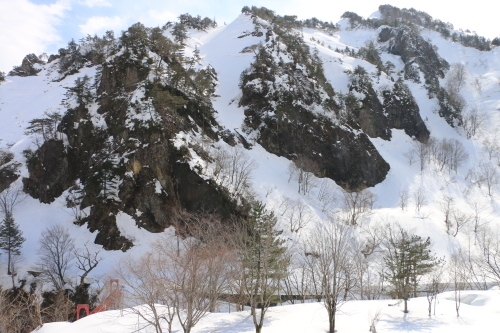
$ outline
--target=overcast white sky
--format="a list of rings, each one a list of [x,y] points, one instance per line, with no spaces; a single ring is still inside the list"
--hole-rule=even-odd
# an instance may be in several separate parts
[[[56,53],[59,48],[65,46],[71,38],[77,40],[89,34],[101,35],[107,30],[114,30],[118,33],[136,22],[141,22],[147,26],[160,26],[170,20],[174,21],[179,14],[185,13],[215,18],[219,25],[230,22],[238,16],[243,6],[265,6],[280,15],[296,15],[301,19],[315,17],[327,21],[337,22],[345,11],[355,12],[366,18],[378,9],[379,4],[389,4],[402,8],[414,8],[428,13],[435,18],[451,23],[457,28],[469,29],[491,39],[500,35],[500,25],[497,20],[500,10],[500,2],[492,0],[456,1],[420,0],[393,0],[377,2],[372,0],[335,1],[329,0],[186,0],[19,0],[0,0],[0,71],[8,71],[15,65],[19,65],[23,57],[29,53],[39,54],[43,52]]]

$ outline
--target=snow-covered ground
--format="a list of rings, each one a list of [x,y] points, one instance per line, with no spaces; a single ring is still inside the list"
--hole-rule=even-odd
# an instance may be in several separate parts
[[[371,320],[377,312],[381,312],[376,328],[377,333],[389,332],[394,333],[412,332],[427,333],[467,333],[472,332],[491,333],[498,332],[498,319],[500,315],[500,290],[496,288],[486,291],[462,291],[458,318],[456,311],[454,293],[448,292],[438,295],[434,315],[434,303],[432,309],[432,315],[428,316],[428,301],[425,296],[409,300],[409,313],[403,314],[403,305],[394,300],[350,301],[343,304],[337,318],[336,331],[340,333],[369,332]],[[322,303],[308,303],[273,307],[268,310],[263,330],[264,333],[325,333],[328,328],[328,315]],[[144,327],[144,322],[130,309],[103,312],[91,315],[73,323],[49,323],[34,332],[39,333],[80,333],[97,332],[102,333],[155,332],[153,327],[138,329]],[[192,333],[247,333],[255,332],[250,311],[227,313],[209,313],[193,328]],[[182,332],[180,325],[174,322],[173,332]],[[164,322],[163,328],[165,332],[167,327]]]

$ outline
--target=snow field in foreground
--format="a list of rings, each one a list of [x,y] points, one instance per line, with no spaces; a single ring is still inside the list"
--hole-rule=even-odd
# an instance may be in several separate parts
[[[355,301],[346,302],[339,311],[337,318],[337,332],[368,332],[372,316],[380,310],[381,315],[376,327],[378,333],[389,332],[433,332],[446,333],[479,332],[483,333],[498,332],[498,320],[500,313],[500,290],[496,287],[486,291],[461,291],[460,317],[456,316],[454,292],[446,292],[439,295],[436,307],[436,315],[428,316],[428,302],[426,297],[409,299],[409,314],[403,314],[403,304],[395,300]],[[323,333],[328,329],[328,318],[323,303],[311,303],[279,306],[270,308],[266,316],[263,332],[268,333],[294,332]],[[153,327],[136,330],[145,323],[130,309],[103,312],[89,316],[73,323],[49,323],[34,332],[39,333],[61,333],[65,332],[78,333],[98,332],[103,333],[119,333],[134,332],[147,333],[155,331]],[[255,331],[249,311],[226,313],[210,313],[194,327],[193,332],[243,333]],[[182,332],[180,325],[175,322],[173,326],[173,332]]]

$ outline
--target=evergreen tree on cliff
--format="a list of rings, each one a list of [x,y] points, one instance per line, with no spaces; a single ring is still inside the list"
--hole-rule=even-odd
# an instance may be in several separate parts
[[[22,235],[22,232],[19,228],[10,212],[5,213],[5,217],[0,224],[0,248],[6,252],[8,256],[8,275],[13,275],[12,266],[12,256],[20,254],[20,250],[25,239]]]

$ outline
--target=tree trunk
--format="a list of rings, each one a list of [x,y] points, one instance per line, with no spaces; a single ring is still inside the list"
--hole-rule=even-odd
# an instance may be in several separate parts
[[[11,251],[9,248],[8,253],[8,275],[12,275],[11,266]]]
[[[404,313],[408,313],[409,311],[408,310],[407,303],[407,299],[404,299]]]
[[[331,315],[333,316],[330,316],[329,321],[329,333],[334,333],[335,331],[335,315]]]

